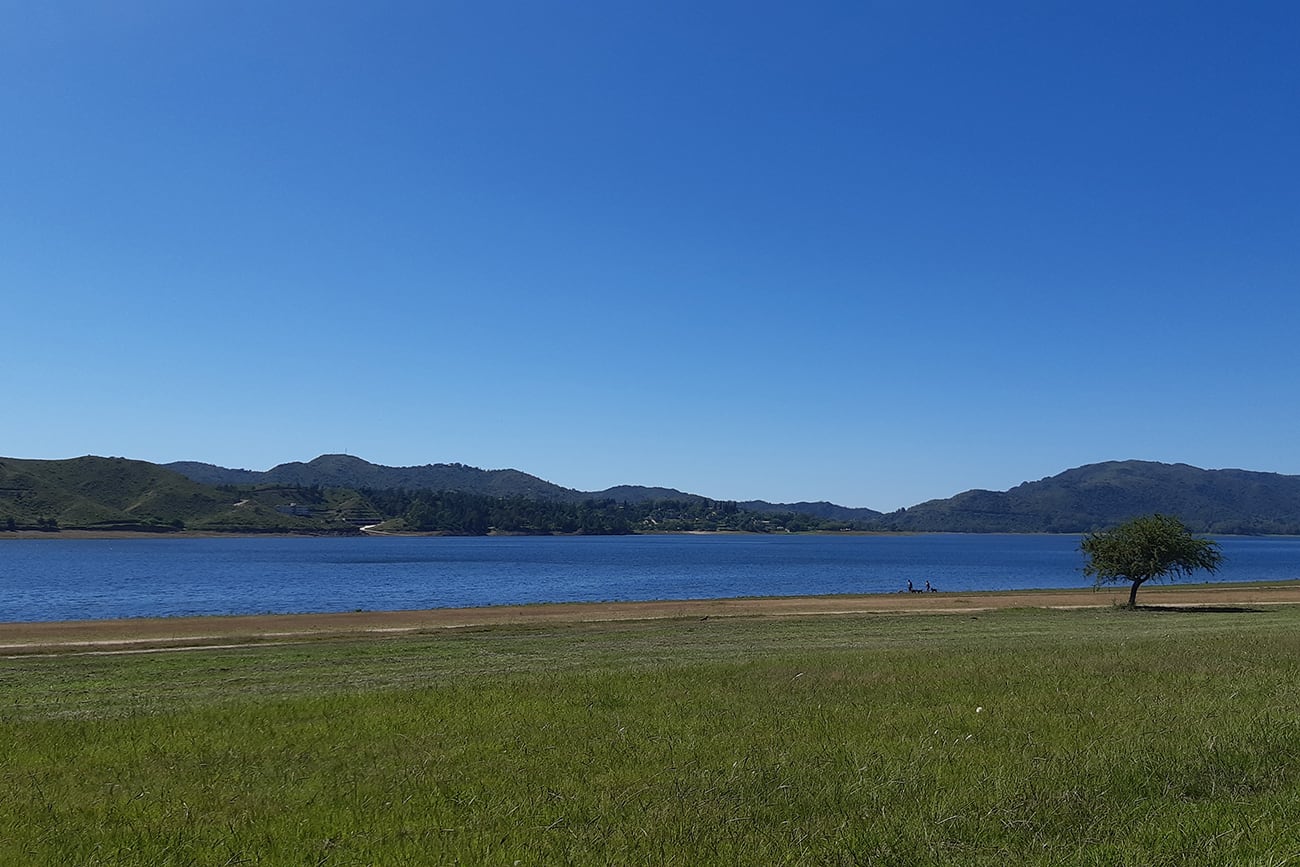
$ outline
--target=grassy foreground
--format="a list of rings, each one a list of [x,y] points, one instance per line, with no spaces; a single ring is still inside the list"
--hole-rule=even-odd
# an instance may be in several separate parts
[[[1253,611],[1159,612],[1017,610],[982,614],[730,619],[497,628],[166,654],[24,657],[0,663],[0,863],[7,864],[1085,864],[1300,864],[1300,608]]]

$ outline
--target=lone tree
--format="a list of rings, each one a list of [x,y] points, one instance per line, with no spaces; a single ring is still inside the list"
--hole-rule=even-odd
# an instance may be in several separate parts
[[[1085,534],[1079,549],[1090,559],[1084,568],[1084,574],[1093,577],[1097,585],[1125,581],[1132,582],[1127,608],[1135,608],[1137,591],[1140,585],[1153,578],[1170,577],[1185,577],[1200,569],[1213,573],[1219,568],[1223,558],[1218,544],[1212,540],[1196,538],[1180,520],[1169,516],[1154,514],[1133,519],[1110,530]]]

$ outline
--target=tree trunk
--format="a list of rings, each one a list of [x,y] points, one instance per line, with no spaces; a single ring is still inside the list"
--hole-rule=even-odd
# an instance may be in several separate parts
[[[1132,582],[1127,608],[1132,609],[1136,609],[1136,596],[1138,588],[1143,581],[1136,580]]]

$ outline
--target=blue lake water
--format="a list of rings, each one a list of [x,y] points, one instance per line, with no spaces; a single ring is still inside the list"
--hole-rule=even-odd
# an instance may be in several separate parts
[[[941,591],[1087,587],[1077,536],[987,535],[827,536],[669,535],[612,537],[366,538],[210,538],[94,540],[25,539],[0,541],[0,621],[118,618],[122,617],[415,609],[543,602],[717,598],[723,597],[893,592],[929,581]],[[1197,581],[1300,580],[1300,537],[1221,538],[1226,563],[1218,575]]]

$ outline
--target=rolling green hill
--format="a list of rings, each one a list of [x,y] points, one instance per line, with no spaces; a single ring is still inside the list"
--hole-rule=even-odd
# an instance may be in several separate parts
[[[1227,534],[1300,534],[1300,477],[1232,469],[1206,470],[1187,465],[1137,461],[1089,464],[1034,482],[1027,482],[1004,492],[971,490],[943,500],[930,501],[883,517],[880,525],[891,530],[965,532],[1084,532],[1112,526],[1139,515],[1160,512],[1178,517],[1196,532]]]
[[[201,483],[212,485],[274,484],[381,490],[408,490],[451,491],[495,497],[520,497],[576,504],[591,499],[636,503],[664,500],[688,501],[706,498],[668,488],[625,485],[592,492],[585,492],[563,487],[515,469],[486,470],[455,463],[444,463],[405,467],[391,467],[375,464],[350,455],[322,455],[308,462],[284,463],[263,472],[226,468],[198,462],[176,462],[164,466]],[[800,511],[786,508],[781,511]]]
[[[738,503],[740,507],[754,512],[773,513],[790,512],[826,520],[843,521],[859,523],[872,523],[877,522],[884,517],[883,513],[867,508],[847,507],[824,501],[781,504],[758,500]]]
[[[224,468],[196,462],[177,462],[166,466],[196,481],[212,485],[293,485],[337,488],[387,490],[395,489],[453,491],[494,496],[521,496],[538,499],[577,501],[590,495],[555,485],[517,470],[484,470],[459,464],[433,464],[409,467],[380,466],[350,455],[323,455],[305,463],[299,462],[284,463],[264,472]]]
[[[128,529],[164,531],[178,529],[175,522],[189,516],[213,514],[223,507],[218,493],[156,465],[122,458],[84,457],[61,461],[36,461],[0,458],[0,525],[12,528],[42,528],[71,527],[91,529]]]
[[[484,470],[457,464],[388,468],[346,455],[324,455],[306,463],[283,464],[263,473],[189,462],[161,466],[122,458],[84,457],[54,462],[0,458],[0,530],[39,529],[324,533],[352,533],[361,525],[383,523],[390,529],[461,533],[512,532],[544,533],[637,532],[722,529],[773,532],[814,529],[867,529],[910,532],[1083,532],[1113,526],[1137,515],[1161,512],[1179,517],[1198,533],[1300,534],[1300,477],[1240,470],[1206,470],[1180,464],[1128,461],[1087,465],[1004,491],[974,490],[888,514],[825,503],[721,502],[667,488],[620,486],[600,492],[577,492],[516,470]]]
[[[355,528],[347,509],[377,518],[377,513],[360,502],[348,503],[349,495],[331,498],[319,492],[288,492],[273,487],[223,490],[194,481],[162,466],[128,459],[88,456],[66,460],[46,461],[0,458],[0,530],[38,529],[43,530],[72,529],[107,531],[144,531],[164,533],[181,530],[227,532],[338,532]],[[287,504],[304,496],[316,498],[316,503],[292,510]],[[360,496],[350,491],[353,501]]]
[[[612,489],[619,498],[574,492],[514,470],[486,471],[455,464],[408,468],[381,467],[349,456],[324,456],[308,463],[286,464],[264,474],[192,463],[173,465],[197,475],[202,482],[166,467],[120,458],[85,457],[62,461],[0,459],[0,530],[180,531],[255,533],[356,533],[363,525],[382,524],[385,531],[457,534],[595,534],[705,530],[772,532],[846,527],[797,513],[762,514],[671,490],[633,487]]]

